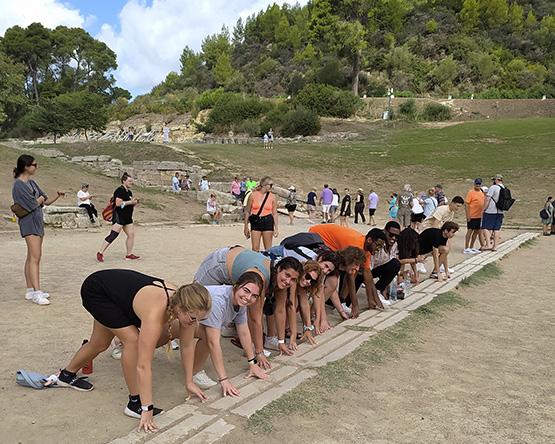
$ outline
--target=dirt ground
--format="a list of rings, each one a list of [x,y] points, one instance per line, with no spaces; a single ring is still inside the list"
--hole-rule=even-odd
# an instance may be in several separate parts
[[[253,435],[241,426],[224,439],[231,444],[261,440],[267,443],[299,442],[331,443],[555,443],[555,389],[553,367],[555,360],[555,330],[553,326],[555,307],[552,296],[555,285],[555,274],[538,265],[540,260],[548,265],[555,259],[555,238],[541,238],[538,246],[513,253],[501,263],[502,275],[479,286],[457,291],[471,304],[446,313],[440,321],[419,332],[415,348],[383,363],[370,366],[356,381],[364,391],[327,388],[334,399],[333,405],[323,406],[318,415],[293,415],[273,419],[273,431],[268,436]]]
[[[27,369],[50,374],[66,364],[83,339],[89,336],[92,324],[90,316],[82,307],[79,293],[80,285],[87,275],[101,268],[132,268],[178,284],[191,281],[198,265],[209,252],[223,246],[240,243],[247,245],[240,226],[200,226],[137,227],[136,253],[143,258],[133,264],[124,260],[124,241],[120,239],[107,251],[105,264],[96,263],[94,256],[108,230],[76,231],[48,230],[45,238],[42,265],[42,288],[51,294],[51,306],[37,306],[24,299],[25,286],[22,270],[25,257],[25,245],[18,233],[0,233],[0,240],[2,247],[0,285],[0,347],[3,351],[0,363],[0,391],[3,401],[0,410],[3,419],[0,423],[0,436],[9,436],[9,442],[36,443],[80,442],[99,443],[124,435],[135,426],[136,422],[122,414],[127,393],[118,362],[105,353],[96,359],[91,380],[97,387],[91,393],[62,389],[38,391],[17,386],[14,380],[17,369]],[[184,401],[184,390],[178,353],[170,362],[162,349],[156,353],[153,366],[155,398],[161,407],[168,409]],[[222,342],[229,376],[235,376],[244,371],[239,350],[230,345],[227,340]],[[285,218],[281,218],[281,238],[307,228],[306,222],[300,221],[293,228],[286,225]],[[459,262],[466,257],[461,254],[463,235],[456,238],[452,264]],[[364,233],[368,227],[359,225]],[[506,238],[516,233],[506,232]],[[381,226],[386,221],[378,220]]]

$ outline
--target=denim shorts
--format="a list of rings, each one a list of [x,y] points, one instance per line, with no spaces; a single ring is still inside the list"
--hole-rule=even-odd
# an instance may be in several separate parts
[[[494,231],[499,231],[502,225],[504,214],[500,213],[496,214],[484,213],[482,220],[482,228],[487,230]]]
[[[228,272],[226,261],[227,255],[230,250],[230,247],[226,247],[217,250],[207,256],[200,265],[194,276],[194,281],[204,285],[232,285],[231,277]]]

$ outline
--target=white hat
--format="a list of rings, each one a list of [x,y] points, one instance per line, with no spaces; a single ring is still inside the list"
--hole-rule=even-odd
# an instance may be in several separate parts
[[[295,186],[291,186],[287,189],[290,191],[296,191],[296,190]]]
[[[481,189],[484,193],[487,193],[489,189],[487,186],[482,186]]]

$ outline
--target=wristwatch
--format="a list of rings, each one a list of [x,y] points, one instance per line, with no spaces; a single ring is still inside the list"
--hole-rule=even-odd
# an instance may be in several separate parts
[[[314,331],[315,328],[314,325],[306,326],[308,325],[303,325],[303,331],[312,331],[310,332]]]
[[[141,405],[141,410],[144,412],[152,411],[154,408],[153,404],[149,404],[151,405]]]

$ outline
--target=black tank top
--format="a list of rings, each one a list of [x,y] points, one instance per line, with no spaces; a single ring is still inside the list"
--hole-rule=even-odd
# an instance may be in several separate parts
[[[105,295],[126,314],[129,320],[131,320],[135,326],[140,327],[141,321],[135,313],[133,307],[133,302],[136,295],[143,287],[152,285],[164,289],[166,293],[167,303],[169,306],[169,298],[168,289],[165,284],[164,280],[141,273],[136,271],[124,269],[109,269],[95,272],[88,277],[87,280],[92,279],[100,288]]]

